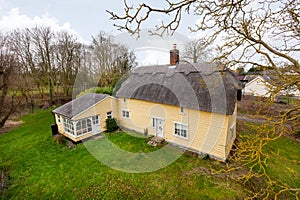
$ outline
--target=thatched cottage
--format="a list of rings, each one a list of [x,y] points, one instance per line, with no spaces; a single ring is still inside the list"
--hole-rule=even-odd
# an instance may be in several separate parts
[[[178,50],[174,49],[170,51],[170,65],[158,65],[154,66],[140,67],[134,70],[127,76],[122,79],[115,89],[115,94],[111,96],[100,94],[87,94],[76,99],[52,111],[53,112],[59,133],[60,133],[76,142],[106,130],[105,125],[106,118],[116,118],[117,122],[120,127],[141,133],[145,133],[163,138],[167,141],[196,152],[205,153],[219,160],[226,160],[231,149],[236,136],[237,95],[242,88],[241,84],[229,71],[218,70],[218,66],[213,64],[199,64],[179,63]]]

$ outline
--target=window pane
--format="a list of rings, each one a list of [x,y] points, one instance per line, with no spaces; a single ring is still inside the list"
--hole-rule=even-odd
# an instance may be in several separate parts
[[[187,133],[187,127],[188,126],[184,125],[178,123],[175,123],[175,129],[174,134],[182,137],[187,138],[188,134]]]
[[[183,129],[182,128],[181,135],[181,136],[186,137],[187,135],[187,131]]]
[[[65,132],[72,134],[74,134],[74,128],[73,121],[72,121],[68,119],[63,118],[63,123]]]
[[[122,116],[125,118],[129,118],[129,111],[127,111],[123,110],[122,112]]]
[[[112,118],[112,112],[110,111],[111,112],[107,112],[107,118]]]
[[[91,127],[91,120],[89,119],[87,119],[87,126],[90,127]]]
[[[93,116],[92,119],[94,125],[97,124],[99,124],[99,116],[97,115],[98,116]]]

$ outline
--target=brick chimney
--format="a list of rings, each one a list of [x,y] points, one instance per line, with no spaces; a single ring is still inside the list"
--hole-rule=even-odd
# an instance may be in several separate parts
[[[179,51],[180,50],[176,49],[176,43],[175,45],[174,43],[173,48],[174,49],[170,50],[170,65],[175,65],[179,63]]]

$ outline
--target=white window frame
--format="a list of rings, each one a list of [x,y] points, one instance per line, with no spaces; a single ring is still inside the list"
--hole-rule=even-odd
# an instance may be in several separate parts
[[[184,139],[188,139],[188,125],[186,124],[184,124],[180,122],[174,122],[174,131],[173,135],[177,137],[183,138]],[[178,135],[176,132],[176,125],[180,126],[180,128],[178,128],[180,133]],[[186,132],[186,136],[184,136],[184,129]]]
[[[61,123],[61,116],[59,115],[57,115],[57,122],[60,123]]]
[[[93,131],[92,125],[93,123],[93,119],[91,118],[84,118],[86,119],[81,119],[77,121],[76,122],[75,124],[76,136],[79,136],[84,135]],[[89,119],[90,123],[88,121]],[[79,129],[76,128],[80,127],[79,128]]]
[[[73,136],[77,135],[75,133],[76,127],[74,126],[74,122],[71,120],[67,118],[63,118],[63,123],[64,131],[69,134]]]
[[[106,112],[106,117],[107,119],[112,118],[113,118],[112,115],[112,111],[108,111],[110,112]]]
[[[230,133],[230,140],[231,142],[234,136],[235,128],[235,123],[233,123],[232,126],[231,126],[229,131],[230,131],[229,135]]]
[[[95,125],[99,125],[100,119],[99,121],[100,117],[99,115],[94,115],[96,116],[92,116],[92,124]]]
[[[123,110],[121,111],[122,113],[121,112],[122,118],[127,119],[131,118],[130,117],[130,111],[128,110],[121,109]],[[128,113],[128,115],[125,114],[124,116],[124,113]]]
[[[156,122],[157,118],[153,117],[152,120],[152,128],[155,128],[156,126]]]
[[[152,116],[151,119],[152,119],[151,123],[152,121],[152,126],[151,124],[152,128],[156,128],[157,120],[163,120],[164,122],[165,119],[160,117]]]

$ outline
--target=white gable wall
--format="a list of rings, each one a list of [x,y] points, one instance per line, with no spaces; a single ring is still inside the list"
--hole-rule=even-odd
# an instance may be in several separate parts
[[[269,89],[270,85],[268,82],[264,81],[264,79],[260,76],[258,76],[251,81],[245,85],[244,90],[244,94],[247,95],[252,95],[256,96],[269,97],[270,95]]]

